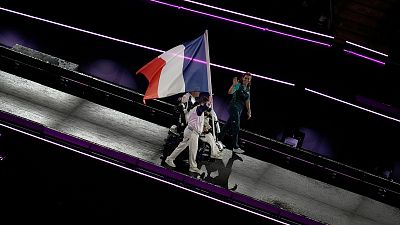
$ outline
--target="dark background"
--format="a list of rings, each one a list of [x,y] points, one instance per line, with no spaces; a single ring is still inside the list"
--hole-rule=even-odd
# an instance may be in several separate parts
[[[283,22],[335,36],[335,41],[308,34],[303,36],[334,44],[330,48],[208,17],[156,4],[143,0],[137,1],[117,0],[110,2],[98,2],[88,3],[80,1],[57,2],[4,0],[0,6],[6,8],[131,42],[163,50],[167,50],[182,43],[193,39],[208,29],[211,62],[267,77],[295,83],[296,88],[254,77],[252,87],[252,118],[249,122],[243,119],[242,128],[279,140],[286,129],[297,126],[305,135],[303,148],[374,173],[378,166],[394,170],[395,179],[399,179],[400,169],[398,147],[399,122],[368,113],[362,110],[303,91],[304,87],[312,89],[396,118],[400,118],[399,89],[396,84],[398,69],[396,58],[398,52],[392,40],[395,36],[387,26],[376,30],[380,38],[365,35],[351,41],[363,41],[364,45],[389,54],[389,58],[372,55],[388,62],[384,66],[343,53],[341,43],[348,38],[340,25],[340,5],[335,5],[331,24],[318,24],[316,20],[326,5],[305,8],[300,1],[267,1],[261,6],[255,1],[202,1],[264,18]],[[134,90],[144,93],[148,83],[143,77],[134,75],[137,70],[161,53],[135,46],[110,40],[0,10],[0,43],[10,47],[17,43],[80,65],[79,70]],[[222,121],[227,118],[226,107],[230,99],[226,93],[233,77],[239,73],[212,67],[212,79],[216,110]],[[260,26],[268,26],[264,23],[194,6],[194,8]],[[274,26],[273,29],[295,34],[301,33]],[[385,12],[390,16],[384,18],[384,22],[391,18],[390,10]],[[176,96],[164,100],[174,102]],[[374,104],[366,103],[365,99],[376,102]]]

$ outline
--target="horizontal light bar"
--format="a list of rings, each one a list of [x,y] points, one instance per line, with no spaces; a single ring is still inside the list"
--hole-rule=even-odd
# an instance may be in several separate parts
[[[237,15],[253,19],[281,26],[297,30],[313,34],[321,36],[332,39],[334,39],[334,37],[332,36],[316,32],[309,30],[304,29],[293,26],[288,25],[286,24],[273,21],[245,14],[229,10],[206,4],[190,0],[183,0],[183,1],[199,5],[210,8],[225,12],[226,12]]]
[[[218,19],[238,24],[256,29],[263,31],[266,31],[282,35],[289,37],[298,39],[300,40],[309,42],[317,44],[328,47],[331,47],[331,45],[326,43],[309,39],[289,34],[282,32],[280,32],[263,27],[258,26],[227,18],[199,11],[180,6],[175,5],[156,0],[148,0],[155,3],[164,5],[182,10],[185,10],[194,13],[199,14]]]
[[[356,52],[345,49],[343,49],[343,51],[349,54],[351,54],[359,57],[362,58],[366,59],[379,64],[384,65],[385,65],[385,62],[380,61],[376,59],[374,59],[370,57],[363,55],[359,53],[356,53]]]
[[[346,41],[346,43],[347,43],[354,46],[370,51],[381,55],[387,57],[388,57],[388,55],[372,49],[365,47],[361,45],[359,45],[349,41]]]
[[[151,175],[146,173],[141,172],[115,163],[83,152],[77,150],[59,143],[51,141],[35,135],[4,124],[0,123],[0,126],[2,126],[15,131],[29,136],[42,141],[55,145],[74,152],[109,164],[129,171],[158,181],[175,187],[201,196],[215,201],[247,212],[281,224],[290,225],[290,224],[265,215],[259,213],[233,204],[213,197],[191,189],[173,183]]]
[[[33,16],[4,8],[0,7],[0,10],[26,17],[48,23],[63,27],[77,31],[104,38],[118,42],[124,43],[127,44],[146,49],[162,53],[166,52],[165,51],[158,49],[135,43],[116,38],[101,34],[89,31],[71,26],[52,21],[45,19]],[[254,75],[260,78],[280,83],[289,85],[294,86],[294,84],[287,82],[267,77],[258,75]],[[232,71],[239,72],[243,72],[240,70],[216,64],[210,63],[210,65],[220,68]]]
[[[400,120],[392,117],[390,117],[386,115],[373,111],[357,105],[347,102],[337,98],[332,97],[328,95],[315,91],[311,89],[305,88],[305,90],[312,93],[317,94],[324,97],[334,100],[347,105],[363,110],[374,114],[397,122],[400,122]]]

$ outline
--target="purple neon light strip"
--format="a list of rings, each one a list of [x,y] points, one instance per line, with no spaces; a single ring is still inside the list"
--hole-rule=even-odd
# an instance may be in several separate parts
[[[321,36],[332,39],[334,39],[334,37],[329,35],[324,34],[308,30],[292,26],[283,23],[279,23],[274,21],[268,20],[261,18],[245,14],[222,8],[206,4],[194,1],[188,0],[183,0],[183,1],[206,7],[233,14],[249,18],[277,25],[293,29],[309,33]]]
[[[331,47],[331,45],[326,43],[313,40],[285,33],[258,26],[246,23],[231,19],[203,12],[191,9],[184,7],[171,4],[156,0],[148,0],[155,3],[164,5],[175,8],[180,9],[199,14],[218,19],[238,24],[256,29],[264,31],[266,31],[278,34],[297,39],[317,44],[328,47]]]
[[[146,49],[162,53],[166,52],[165,51],[158,49],[135,43],[116,38],[101,34],[89,31],[71,26],[52,21],[45,19],[33,16],[4,8],[0,7],[0,10],[26,17],[48,23],[63,27],[77,31],[104,38],[118,42],[124,43],[127,44]],[[255,74],[255,76],[264,79],[292,86],[295,84],[275,79]],[[232,71],[243,73],[243,71],[229,67],[216,64],[212,63],[209,64],[211,65],[220,68]],[[168,3],[163,3],[166,4]]]
[[[359,45],[349,41],[346,41],[346,43],[347,43],[354,46],[370,51],[381,55],[387,57],[388,57],[388,55],[372,49],[365,47],[361,45]]]
[[[400,122],[400,120],[392,117],[390,117],[386,115],[373,111],[357,105],[347,102],[337,98],[332,97],[328,95],[315,91],[311,89],[305,88],[305,90],[312,93],[317,94],[324,97],[334,100],[347,105],[363,110],[374,114],[397,122]]]
[[[267,29],[267,31],[271,32],[285,36],[286,36],[298,39],[305,41],[311,42],[313,43],[322,45],[327,47],[331,47],[332,45],[325,43],[317,41],[310,39],[304,38],[289,34],[282,32],[276,31],[271,29]]]
[[[218,19],[224,20],[230,22],[236,23],[241,25],[250,27],[261,30],[265,31],[265,28],[258,26],[242,22],[226,18],[203,12],[191,9],[184,7],[171,4],[155,0],[149,0],[149,1],[164,5],[172,7],[179,9],[182,9],[191,12],[195,13],[200,14]]]
[[[213,197],[207,195],[185,187],[169,182],[157,177],[129,168],[123,166],[115,163],[83,152],[79,151],[67,146],[51,141],[29,133],[9,126],[4,124],[0,123],[0,125],[7,128],[15,131],[32,137],[45,142],[58,146],[85,156],[101,161],[135,173],[169,185],[173,186],[177,188],[182,189],[207,198],[218,202],[247,212],[273,221],[279,223],[279,224],[290,225],[290,224],[262,214],[250,210],[233,204]]]
[[[358,53],[345,49],[343,49],[344,52],[360,57],[374,62],[382,65],[385,65],[385,62],[380,61],[364,55]]]

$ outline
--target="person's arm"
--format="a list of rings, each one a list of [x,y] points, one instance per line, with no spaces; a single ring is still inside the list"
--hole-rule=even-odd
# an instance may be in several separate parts
[[[234,77],[233,80],[233,82],[231,86],[228,91],[228,94],[233,94],[237,89],[237,87],[236,87],[238,83],[237,77]]]
[[[250,99],[246,100],[245,104],[246,106],[248,118],[249,120],[251,117],[251,110],[250,103]]]

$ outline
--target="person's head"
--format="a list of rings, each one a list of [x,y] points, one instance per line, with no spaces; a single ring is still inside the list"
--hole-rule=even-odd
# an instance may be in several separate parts
[[[239,77],[239,82],[243,85],[249,88],[251,85],[252,76],[251,73],[247,72],[243,74]]]

